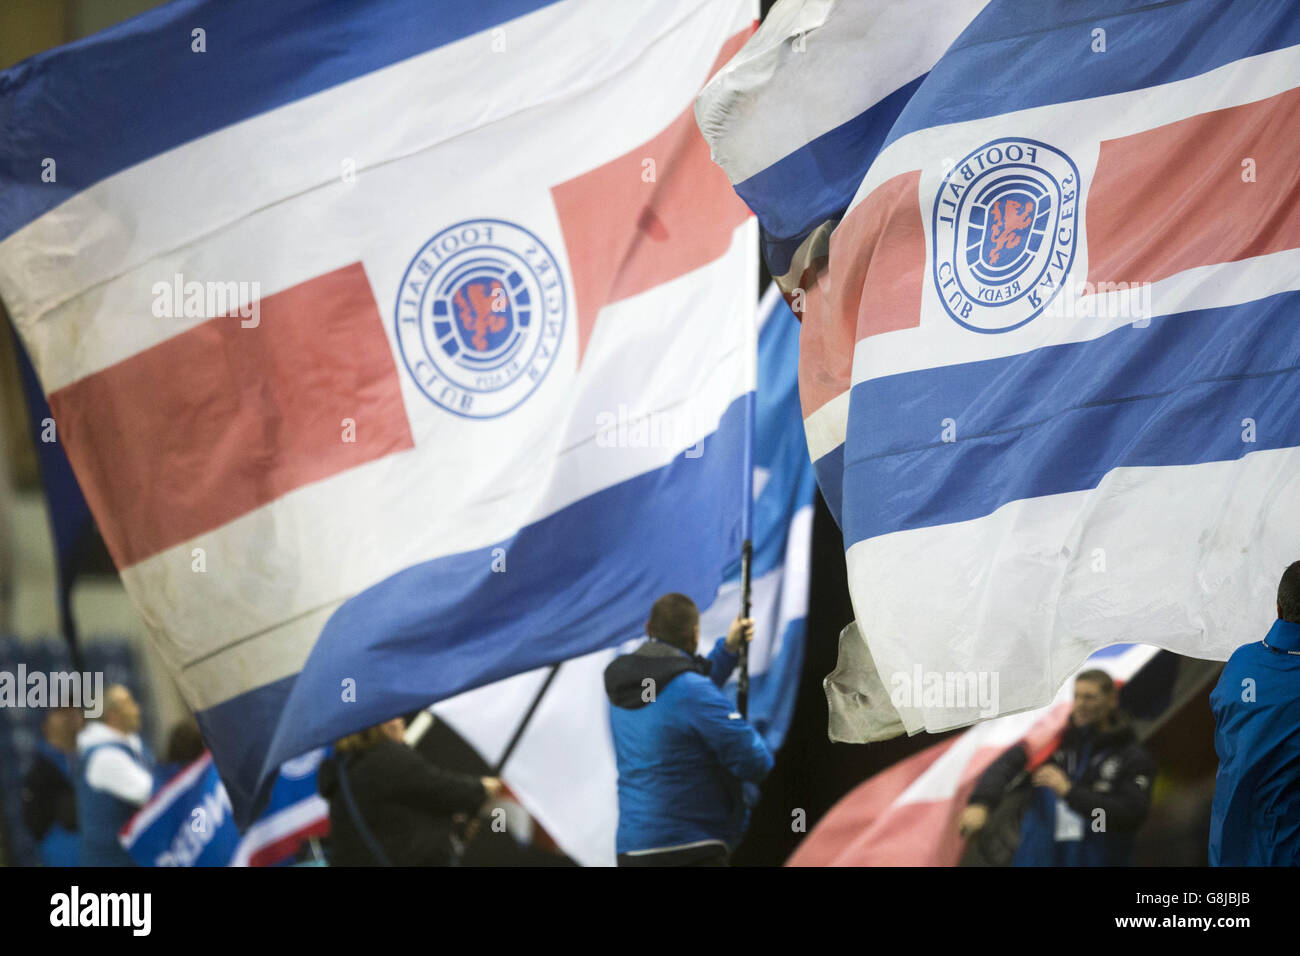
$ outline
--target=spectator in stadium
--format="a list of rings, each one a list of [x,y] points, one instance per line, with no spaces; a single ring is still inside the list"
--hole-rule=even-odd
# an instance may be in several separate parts
[[[725,638],[719,638],[707,659],[695,655],[699,641],[699,612],[692,599],[672,592],[656,600],[645,629],[648,639],[635,652],[616,658],[604,672],[618,773],[619,819],[616,842],[619,866],[724,866],[744,832],[749,817],[743,783],[758,784],[770,770],[774,761],[762,738],[735,710],[720,690],[737,663],[742,640],[753,640],[753,620],[736,618]]]
[[[453,862],[455,829],[459,817],[473,814],[502,790],[499,778],[477,777],[447,772],[436,768],[405,743],[405,720],[400,717],[338,740],[334,754],[322,762],[318,772],[318,790],[329,801],[331,829],[327,857],[332,866],[447,866]]]
[[[1210,865],[1300,866],[1300,560],[1287,567],[1280,581],[1276,600],[1277,619],[1263,640],[1237,648],[1228,661],[1209,700],[1216,722],[1215,746],[1220,760],[1211,815],[1209,858]]]
[[[105,692],[102,719],[89,722],[77,737],[79,770],[77,777],[77,804],[78,826],[81,839],[80,860],[82,866],[135,866],[134,862],[118,842],[117,833],[138,808],[148,801],[154,790],[153,756],[140,739],[141,711],[129,690],[121,685],[111,685]]]
[[[1018,844],[1010,864],[1017,866],[1121,866],[1131,864],[1135,834],[1150,810],[1150,785],[1156,769],[1151,758],[1137,740],[1130,718],[1119,707],[1117,689],[1111,677],[1102,670],[1087,670],[1076,676],[1073,709],[1060,741],[1048,755],[1031,759],[1020,742],[1004,751],[980,777],[957,826],[962,837],[973,837],[987,825],[990,813],[1008,795],[1030,785],[1029,804],[1020,822]]]
[[[79,855],[75,785],[77,736],[84,725],[83,713],[74,707],[52,709],[45,717],[34,763],[24,780],[23,793],[23,819],[28,830],[36,841],[40,861],[47,866],[77,866]]]
[[[154,768],[155,789],[159,789],[180,772],[204,754],[206,747],[196,720],[192,716],[188,716],[174,725],[169,735],[166,749],[162,761]]]

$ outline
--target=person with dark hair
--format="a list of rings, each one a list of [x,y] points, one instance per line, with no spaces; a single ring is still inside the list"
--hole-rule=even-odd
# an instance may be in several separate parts
[[[1009,863],[1016,866],[1118,866],[1131,864],[1135,834],[1150,809],[1150,787],[1156,766],[1138,741],[1130,719],[1119,707],[1117,687],[1107,672],[1093,669],[1076,675],[1072,713],[1059,742],[1048,754],[1029,754],[1021,742],[1002,753],[980,777],[957,826],[962,837],[973,838],[987,826],[992,811],[1009,795],[1029,789],[1028,804],[1019,825],[1019,841]]]
[[[169,735],[163,759],[154,769],[155,789],[159,789],[205,753],[206,747],[196,720],[191,715],[174,725]]]
[[[749,817],[743,784],[758,784],[772,768],[773,758],[761,736],[738,714],[720,690],[738,662],[741,641],[753,640],[753,620],[736,618],[725,637],[718,639],[707,659],[696,655],[699,639],[699,612],[692,599],[673,592],[656,600],[646,625],[647,640],[634,652],[614,659],[604,673],[618,773],[619,820],[615,845],[619,866],[723,866],[744,832]]]
[[[76,739],[85,722],[81,710],[71,707],[52,709],[42,722],[42,736],[33,765],[24,780],[22,797],[24,823],[37,843],[40,860],[44,866],[77,866],[79,859],[75,786],[76,770]]]
[[[1215,746],[1220,761],[1212,806],[1209,851],[1209,865],[1238,866],[1251,865],[1300,866],[1300,560],[1285,569],[1278,588],[1276,603],[1277,618],[1264,639],[1238,648],[1229,659],[1209,700],[1216,721]]]
[[[455,816],[473,814],[503,789],[500,779],[447,772],[434,766],[405,742],[405,721],[401,716],[338,740],[333,755],[323,760],[318,770],[318,791],[329,802],[331,827],[327,857],[331,866],[446,866],[452,864]]]

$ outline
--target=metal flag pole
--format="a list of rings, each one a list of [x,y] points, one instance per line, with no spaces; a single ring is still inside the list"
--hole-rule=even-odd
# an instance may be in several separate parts
[[[741,618],[749,618],[751,613],[751,570],[753,551],[753,478],[756,417],[757,361],[757,327],[758,317],[756,307],[749,314],[745,332],[745,352],[747,387],[745,405],[742,492],[742,531],[743,539],[741,561]],[[749,684],[748,642],[742,634],[739,652],[737,687],[737,709],[742,718],[747,719]]]
[[[527,710],[521,719],[512,736],[489,774],[494,777],[500,777],[506,764],[528,727],[543,698],[557,675],[562,662],[558,662],[550,667],[550,671],[534,696]]]

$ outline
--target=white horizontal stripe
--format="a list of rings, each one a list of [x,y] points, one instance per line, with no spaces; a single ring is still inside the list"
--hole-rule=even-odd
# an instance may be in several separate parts
[[[932,213],[942,178],[952,164],[982,145],[1003,136],[1032,136],[1066,152],[1077,166],[1081,182],[1075,215],[1076,250],[1071,272],[1079,286],[1090,271],[1086,210],[1101,142],[1134,134],[1208,111],[1240,105],[1272,96],[1293,87],[1300,72],[1300,46],[1237,61],[1204,75],[1148,89],[1038,108],[914,132],[887,147],[871,168],[855,200],[855,206],[884,181],[903,172],[921,169],[919,193],[927,252],[919,326],[871,337],[854,350],[853,383],[928,367],[945,366],[1021,354],[1046,346],[1092,339],[1132,321],[1121,314],[1110,319],[1046,312],[1019,328],[999,334],[979,334],[962,327],[949,316],[937,294],[931,274],[933,254]],[[1247,301],[1300,285],[1294,250],[1252,260],[1204,267],[1158,282],[1151,288],[1155,315]],[[1143,276],[1104,276],[1111,283],[1141,281]],[[833,278],[837,265],[832,253],[830,267]],[[855,255],[855,250],[845,249],[839,255]]]
[[[695,110],[701,127],[712,146],[714,158],[736,184],[741,182],[809,142],[856,117],[882,99],[929,71],[988,0],[786,0],[775,5],[749,42],[702,91]]]
[[[753,219],[737,229],[729,252],[708,266],[602,310],[576,385],[565,385],[559,368],[526,404],[505,418],[489,421],[454,420],[419,396],[407,399],[417,444],[415,450],[386,457],[299,488],[261,508],[122,570],[123,580],[171,665],[184,671],[179,685],[192,707],[200,708],[298,671],[328,615],[345,599],[406,568],[435,558],[488,546],[590,494],[663,466],[716,429],[720,416],[745,390],[740,328],[756,303],[736,293],[755,268]],[[661,433],[675,443],[635,447],[635,432],[602,434],[597,416],[618,414],[619,406],[667,415]],[[411,502],[439,501],[413,525]],[[709,316],[709,335],[699,335],[688,316]],[[194,573],[192,552],[204,548],[207,571]],[[602,447],[605,437],[630,443]],[[566,347],[575,351],[570,330]]]
[[[1015,501],[980,519],[888,534],[858,542],[847,550],[850,589],[859,625],[886,687],[894,674],[909,674],[917,661],[928,671],[998,675],[1001,715],[1048,704],[1066,678],[1094,651],[1114,643],[1144,643],[1194,657],[1224,661],[1236,647],[1260,637],[1274,617],[1277,581],[1283,569],[1295,559],[1300,526],[1300,449],[1255,451],[1239,461],[1111,470],[1096,489]],[[972,721],[970,710],[908,707],[898,709],[909,733],[947,730]]]
[[[983,335],[961,328],[945,314],[916,328],[874,336],[855,349],[852,380],[854,384],[894,374],[981,361],[999,355],[1023,354],[1046,346],[1089,341],[1127,326],[1133,327],[1130,334],[1139,336],[1152,318],[1194,310],[1232,306],[1300,288],[1300,249],[1293,249],[1243,260],[1197,267],[1148,285],[1138,296],[1149,296],[1150,313],[1140,318],[1125,301],[1126,292],[1083,295],[1066,302],[1066,290],[1045,312],[1021,328],[999,335]],[[1082,272],[1076,267],[1077,289],[1083,288]]]
[[[326,622],[342,602],[341,598],[243,637],[230,637],[221,626],[222,619],[251,615],[249,601],[275,597],[284,586],[282,576],[278,583],[256,577],[248,566],[257,562],[234,556],[236,570],[224,572],[244,585],[250,597],[243,597],[235,587],[228,590],[226,599],[231,602],[214,611],[213,606],[192,602],[166,610],[167,616],[179,622],[174,630],[153,629],[151,633],[186,703],[195,711],[212,707],[242,693],[299,673]],[[190,618],[192,628],[205,623],[204,634],[209,635],[213,645],[206,650],[186,639],[190,636],[183,626],[185,612],[198,616]],[[149,591],[131,594],[138,607],[154,608],[164,604],[168,597],[156,597],[157,591]],[[168,578],[160,574],[163,586],[183,587],[179,570]]]
[[[921,169],[922,210],[928,210],[938,183],[954,162],[984,144],[1001,136],[1033,136],[1066,151],[1078,164],[1080,152],[1095,152],[1098,142],[1129,136],[1208,112],[1262,100],[1293,88],[1300,73],[1300,45],[1234,61],[1203,74],[1143,89],[1015,111],[979,119],[918,130],[895,141],[879,154],[853,200],[852,210],[882,183],[899,174]]]
[[[521,222],[527,219],[513,193],[527,192],[549,203],[545,188],[586,171],[642,143],[688,107],[726,37],[748,23],[748,0],[670,0],[637,13],[594,0],[568,0],[508,23],[503,52],[492,52],[492,33],[486,30],[205,136],[105,179],[0,242],[0,293],[27,342],[47,392],[67,384],[190,328],[201,319],[153,317],[151,287],[177,273],[201,281],[258,281],[265,296],[361,258],[365,261],[386,314],[402,270],[420,245],[439,229],[460,219],[499,215]],[[397,271],[391,287],[377,266],[377,252]],[[528,143],[526,181],[518,167],[520,142]],[[356,169],[355,183],[343,182],[345,161]],[[601,136],[589,135],[598,116]]]
[[[846,390],[839,395],[822,405],[805,419],[805,430],[811,461],[816,461],[844,443],[846,437],[847,423],[850,401],[850,391]]]
[[[199,776],[206,772],[211,763],[211,755],[205,751],[204,755],[167,782],[159,792],[131,818],[128,830],[120,838],[124,845],[128,845],[153,824],[159,816],[169,809],[177,793],[189,788]]]
[[[243,837],[229,865],[237,867],[249,867],[251,857],[264,848],[278,840],[299,832],[329,817],[328,803],[321,796],[310,796],[254,824]]]

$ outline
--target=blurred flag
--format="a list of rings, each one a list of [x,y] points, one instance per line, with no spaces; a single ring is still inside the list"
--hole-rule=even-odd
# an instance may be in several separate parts
[[[967,843],[957,833],[957,822],[980,776],[1003,751],[1019,742],[1031,756],[1048,753],[1066,727],[1072,707],[1073,687],[1067,682],[1047,707],[980,723],[961,734],[927,748],[873,776],[845,796],[821,819],[786,863],[791,866],[956,866],[961,859]],[[1125,686],[1159,654],[1158,649],[1145,646],[1117,646],[1099,652],[1084,667],[1106,670],[1121,688],[1121,705],[1150,719],[1168,711],[1172,700],[1173,668],[1152,675],[1159,686],[1143,685],[1141,707],[1136,708]]]
[[[21,342],[17,339],[15,350],[30,432],[37,459],[52,534],[57,572],[58,603],[60,611],[60,629],[76,660],[80,654],[75,617],[72,613],[71,592],[95,532],[94,520],[67,457],[58,441],[57,427],[30,360]]]
[[[802,432],[795,375],[799,325],[773,286],[760,306],[754,485],[755,493],[753,603],[756,631],[750,652],[751,679],[748,717],[774,751],[780,748],[792,717],[802,668],[809,583],[814,481]],[[502,772],[514,793],[568,856],[585,865],[614,865],[617,822],[617,776],[602,672],[617,651],[604,650],[563,663]],[[435,705],[433,709],[493,765],[500,757],[546,677],[546,668],[478,689]],[[738,565],[701,614],[701,648],[707,650],[740,610]],[[618,636],[634,642],[642,633],[647,604],[637,625]],[[725,688],[734,696],[735,678]]]
[[[128,821],[119,834],[121,844],[136,862],[144,866],[226,866],[239,842],[239,831],[232,818],[230,801],[209,753],[206,753],[168,781],[148,803]]]
[[[381,0],[363,5],[182,0],[0,73],[0,293],[34,361],[70,460],[128,589],[204,732],[239,819],[246,821],[283,761],[352,731],[485,683],[607,646],[636,626],[653,596],[673,589],[711,600],[738,548],[745,377],[742,342],[757,281],[753,226],[692,121],[694,95],[752,31],[754,0],[671,0],[635,9],[594,0]]]
[[[328,803],[316,793],[316,769],[324,753],[323,748],[284,764],[275,782],[266,810],[243,835],[233,819],[229,797],[208,752],[171,779],[124,827],[119,838],[134,860],[143,866],[269,866],[295,859],[304,841],[329,833]]]
[[[1300,305],[1300,173],[1292,157],[1300,139],[1300,7],[1292,0],[1261,1],[1247,16],[1227,0],[943,3],[893,4],[782,0],[748,46],[705,88],[696,110],[714,152],[762,222],[773,272],[802,314],[800,389],[809,443],[823,491],[840,519],[858,628],[841,645],[841,681],[872,691],[880,706],[838,739],[946,730],[988,716],[946,701],[894,705],[876,690],[894,676],[913,672],[999,675],[1001,714],[1041,707],[1090,652],[1123,639],[1217,660],[1264,631],[1273,614],[1272,592],[1300,537],[1300,344],[1289,318]],[[823,178],[823,153],[840,145],[857,157],[840,159]]]

